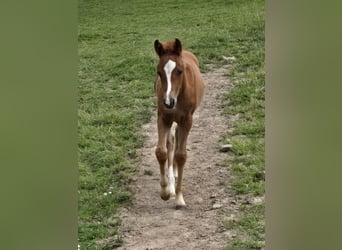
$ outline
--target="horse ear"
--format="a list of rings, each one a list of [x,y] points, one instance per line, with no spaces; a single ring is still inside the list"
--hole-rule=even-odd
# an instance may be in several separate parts
[[[180,55],[182,50],[182,45],[179,39],[176,38],[175,41],[174,45],[174,49],[177,55]]]
[[[160,40],[155,40],[154,45],[155,50],[159,57],[163,55],[161,54],[164,54],[164,49],[162,45],[159,41]]]

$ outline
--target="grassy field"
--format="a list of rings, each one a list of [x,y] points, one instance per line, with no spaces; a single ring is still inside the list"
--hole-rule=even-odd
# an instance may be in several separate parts
[[[143,145],[139,127],[148,121],[155,103],[153,88],[156,59],[153,49],[153,43],[156,38],[162,41],[178,38],[197,55],[201,63],[202,70],[206,70],[205,64],[221,65],[227,63],[222,56],[233,56],[237,59],[229,77],[234,81],[235,87],[222,101],[226,114],[233,115],[239,114],[239,119],[233,124],[234,130],[226,135],[225,140],[231,142],[235,149],[234,161],[223,164],[231,167],[234,178],[233,188],[236,195],[257,196],[264,194],[264,180],[260,177],[264,167],[264,1],[222,0],[206,1],[190,1],[186,0],[168,1],[134,0],[130,1],[108,0],[79,0],[79,113],[79,141],[79,242],[81,249],[103,249],[112,248],[122,243],[119,238],[114,245],[106,246],[102,239],[115,236],[120,220],[114,215],[118,206],[128,206],[133,198],[129,190],[130,177],[139,165],[139,158],[135,150]],[[262,226],[264,205],[247,204],[241,207],[242,216],[239,220],[227,223],[227,227],[233,228],[239,232],[234,242],[230,242],[229,249],[259,249],[264,239],[264,230]]]

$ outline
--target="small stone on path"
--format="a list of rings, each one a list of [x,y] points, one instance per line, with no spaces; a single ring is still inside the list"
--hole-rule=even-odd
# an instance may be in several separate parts
[[[233,147],[232,144],[224,144],[226,145],[222,145],[220,149],[220,152],[227,152],[231,150],[232,150]]]

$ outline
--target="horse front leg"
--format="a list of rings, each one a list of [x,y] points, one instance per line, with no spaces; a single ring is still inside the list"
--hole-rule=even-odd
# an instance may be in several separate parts
[[[183,177],[183,171],[187,157],[187,149],[186,151],[187,140],[192,124],[192,117],[188,117],[190,118],[183,124],[179,124],[181,125],[177,127],[176,136],[176,142],[177,144],[175,154],[175,158],[176,164],[178,168],[178,176],[176,190],[176,209],[182,209],[186,208],[186,204],[183,197],[182,187]]]
[[[166,174],[165,167],[166,169],[166,161],[168,157],[167,148],[167,139],[169,135],[170,131],[171,124],[168,124],[164,122],[161,116],[158,116],[158,120],[157,124],[158,128],[158,142],[157,147],[155,151],[155,154],[159,163],[160,167],[160,173],[161,177],[160,181],[161,191],[160,195],[163,200],[168,200],[170,197],[170,191],[168,187],[168,180]]]

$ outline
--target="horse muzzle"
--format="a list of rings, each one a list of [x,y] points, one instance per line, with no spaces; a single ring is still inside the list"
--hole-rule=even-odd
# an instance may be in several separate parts
[[[175,107],[176,105],[176,99],[175,99],[171,97],[169,98],[165,98],[164,101],[164,106],[169,109],[171,109]]]

